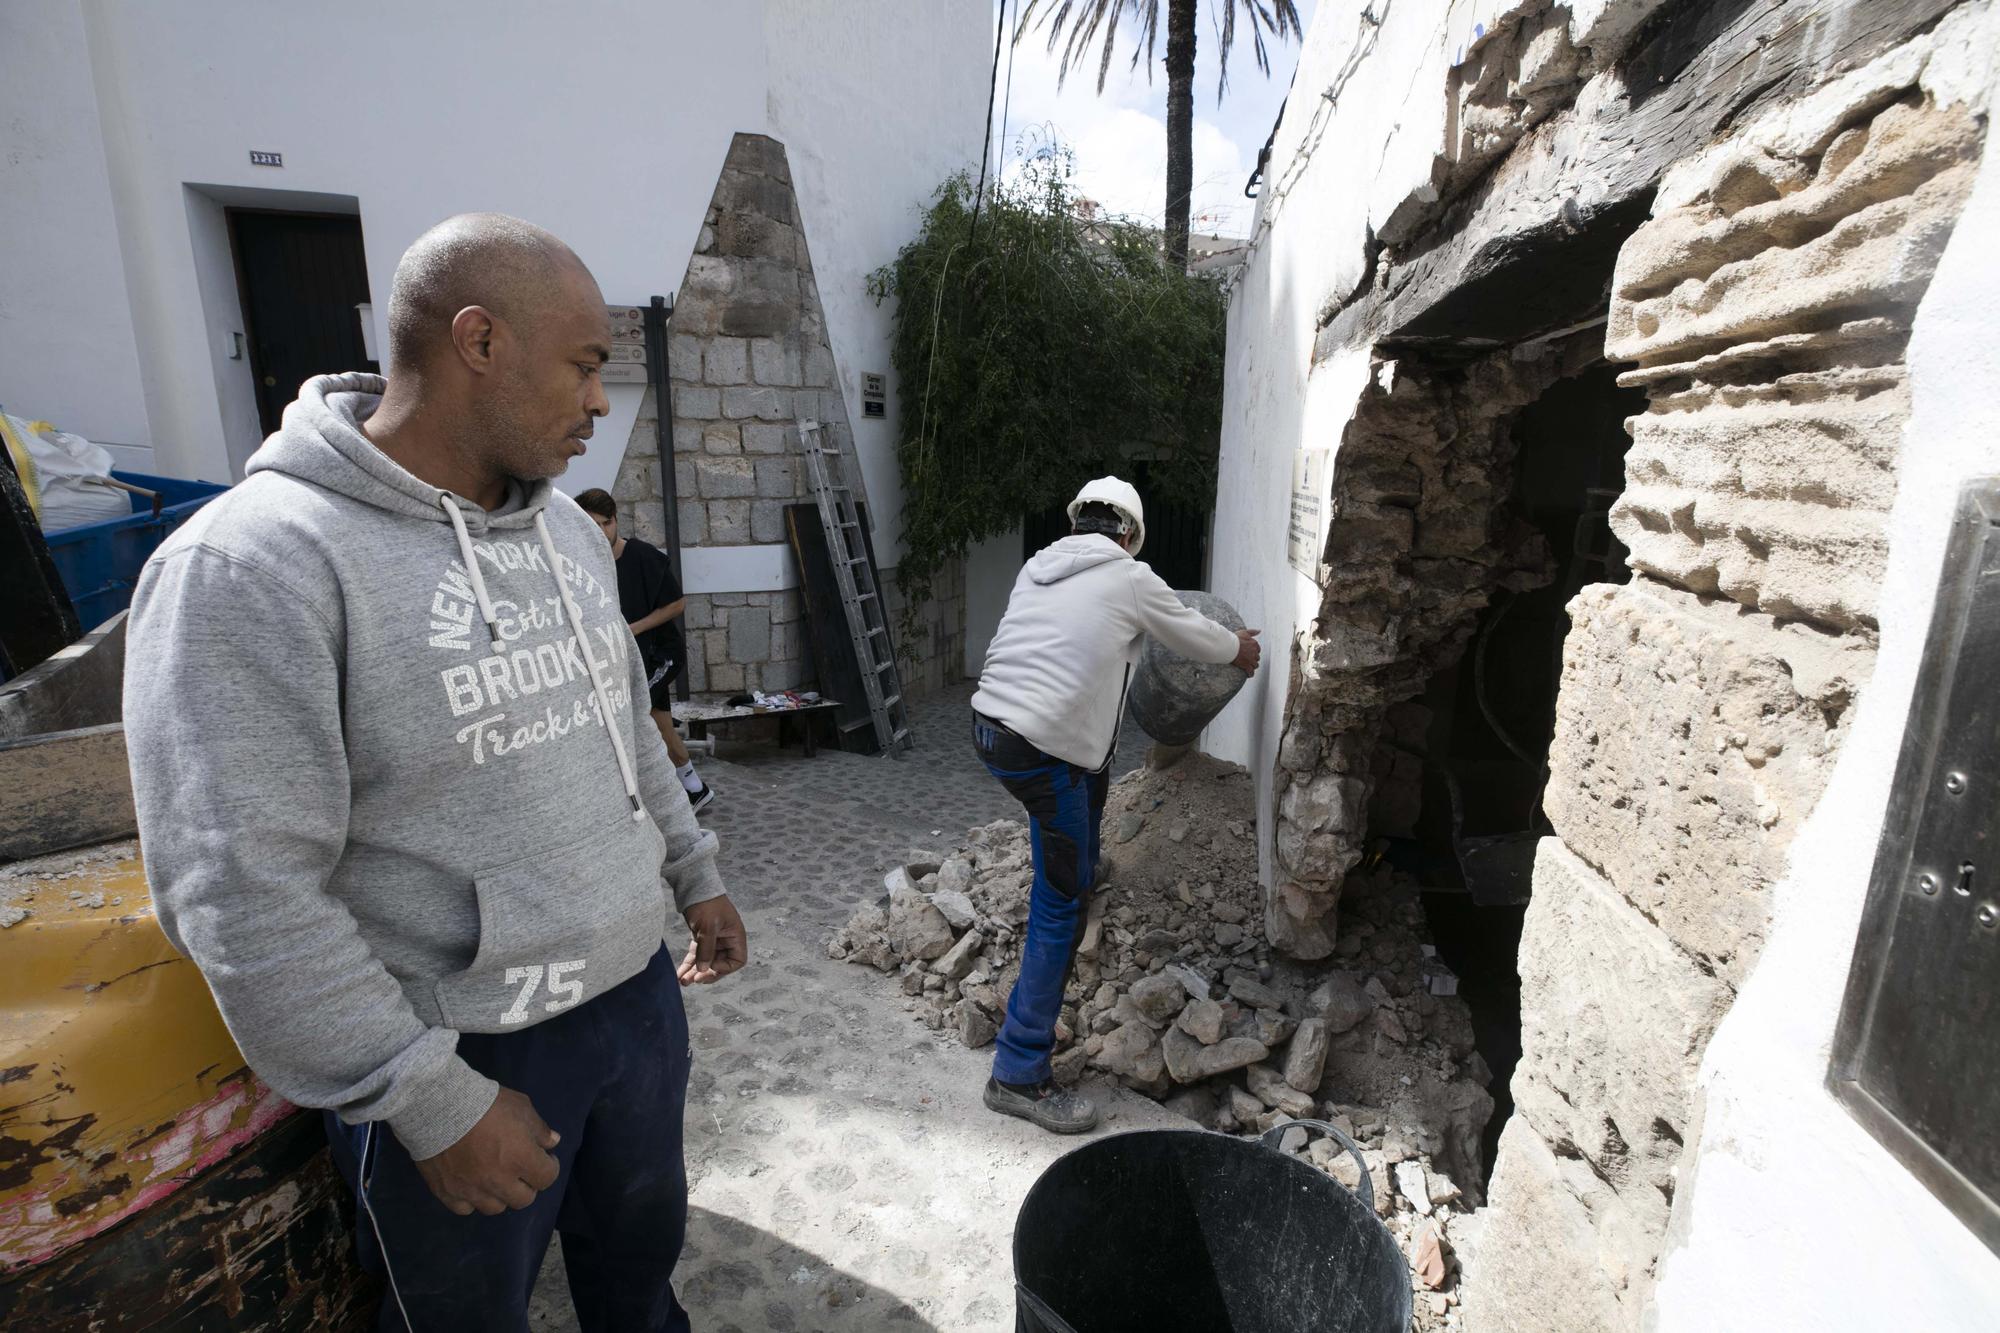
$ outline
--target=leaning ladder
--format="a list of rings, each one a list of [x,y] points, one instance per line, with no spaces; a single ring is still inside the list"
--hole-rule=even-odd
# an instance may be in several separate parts
[[[885,755],[895,755],[911,744],[911,734],[887,624],[887,615],[850,484],[845,480],[844,451],[826,442],[820,422],[804,419],[798,426],[812,486],[818,505],[830,560],[842,602],[865,695],[880,750]]]

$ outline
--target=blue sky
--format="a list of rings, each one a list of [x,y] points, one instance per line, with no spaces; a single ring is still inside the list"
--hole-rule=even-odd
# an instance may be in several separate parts
[[[1036,30],[1001,56],[999,99],[994,112],[996,145],[1004,150],[1004,171],[1011,177],[1022,159],[1052,135],[1075,151],[1077,191],[1110,209],[1157,225],[1163,208],[1165,148],[1164,30],[1148,84],[1146,69],[1131,69],[1132,38],[1122,33],[1103,95],[1096,93],[1094,58],[1058,88],[1059,52],[1049,52],[1039,13]],[[1299,49],[1296,41],[1271,46],[1271,76],[1259,73],[1241,14],[1229,66],[1229,93],[1219,106],[1216,99],[1217,43],[1210,18],[1222,0],[1203,0],[1197,42],[1194,117],[1194,229],[1239,236],[1247,233],[1254,203],[1243,196],[1242,189],[1285,97]],[[1004,143],[1000,141],[1001,106],[1008,98],[1009,59],[1013,59],[1011,104]],[[1310,26],[1315,0],[1295,0],[1302,22]],[[1011,29],[1014,0],[997,0],[1009,6]]]

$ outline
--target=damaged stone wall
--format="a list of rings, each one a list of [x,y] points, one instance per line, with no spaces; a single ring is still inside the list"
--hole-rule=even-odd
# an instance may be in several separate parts
[[[1421,693],[1431,673],[1459,659],[1476,626],[1478,615],[1497,591],[1541,587],[1555,575],[1544,538],[1510,506],[1516,448],[1509,428],[1512,415],[1596,356],[1589,334],[1455,364],[1424,357],[1379,360],[1336,453],[1321,600],[1313,634],[1294,662],[1274,790],[1276,874],[1266,904],[1266,932],[1273,945],[1295,958],[1324,958],[1334,947],[1340,886],[1371,834],[1370,812],[1385,723],[1393,709]]]
[[[1633,583],[1591,588],[1574,600],[1545,808],[1558,836],[1542,844],[1521,954],[1524,1053],[1512,1085],[1518,1111],[1502,1136],[1481,1245],[1468,1278],[1468,1325],[1477,1329],[1598,1330],[1640,1328],[1686,1153],[1700,1130],[1694,1083],[1703,1050],[1757,956],[1790,844],[1824,788],[1875,655],[1874,615],[1909,393],[1902,361],[1912,318],[1967,193],[1981,129],[1963,108],[1931,106],[1919,88],[1922,40],[1760,121],[1667,174],[1648,221],[1621,250],[1605,347],[1612,360],[1637,363],[1619,382],[1647,389],[1650,410],[1632,421],[1627,491],[1613,511],[1613,528],[1632,551]]]
[[[852,455],[854,442],[784,145],[764,134],[734,135],[671,316],[668,362],[673,411],[674,483],[681,548],[787,546],[786,507],[813,501],[797,428],[799,419],[820,420],[828,441],[849,453],[848,479],[865,505],[864,481]],[[687,617],[690,689],[703,692],[774,691],[809,685],[816,674],[798,589],[691,592]],[[624,530],[656,545],[665,541],[663,486],[656,434],[658,404],[649,391],[633,428],[614,491]],[[940,580],[943,597],[916,610],[926,633],[898,649],[913,696],[957,678],[945,665],[963,658],[964,599],[952,600],[950,573]],[[888,543],[873,515],[879,556]]]

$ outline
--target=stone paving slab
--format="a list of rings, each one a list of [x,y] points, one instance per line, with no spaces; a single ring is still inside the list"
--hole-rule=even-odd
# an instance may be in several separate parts
[[[695,1057],[685,1133],[692,1189],[689,1235],[676,1283],[698,1330],[720,1333],[905,1329],[982,1333],[1013,1329],[1011,1237],[1019,1202],[1047,1164],[1076,1144],[985,1110],[979,1101],[991,1057],[923,1027],[890,978],[824,956],[825,940],[864,895],[880,894],[882,876],[914,851],[946,851],[973,826],[1020,811],[976,762],[967,737],[967,685],[922,700],[911,712],[919,748],[900,761],[727,743],[700,767],[721,795],[703,818],[720,839],[722,871],[749,929],[753,963],[735,978],[687,994]],[[1186,1123],[1136,1094],[1094,1087],[1107,1113],[1099,1134]],[[554,1246],[532,1309],[531,1327],[561,1333],[576,1328]],[[1145,739],[1130,731],[1121,741],[1121,771],[1143,758]]]

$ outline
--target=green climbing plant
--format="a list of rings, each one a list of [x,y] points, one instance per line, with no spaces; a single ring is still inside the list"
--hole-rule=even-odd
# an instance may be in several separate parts
[[[1213,507],[1221,412],[1226,299],[1217,280],[1174,272],[1163,260],[1156,231],[1077,215],[1067,151],[1052,147],[1035,156],[1017,179],[990,193],[973,224],[974,184],[962,173],[945,182],[925,211],[917,237],[869,280],[875,300],[896,299],[892,360],[899,377],[898,459],[904,489],[902,585],[912,607],[927,594],[932,575],[970,544],[1009,531],[1024,517],[1058,505],[1090,478],[1118,472],[1134,457],[1147,457],[1152,496],[1205,510]]]

